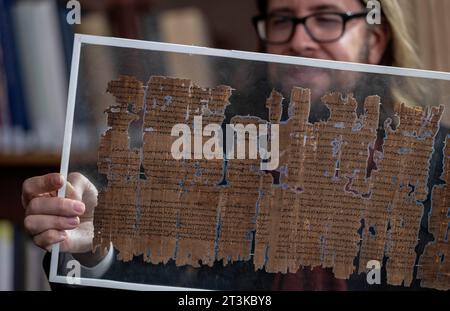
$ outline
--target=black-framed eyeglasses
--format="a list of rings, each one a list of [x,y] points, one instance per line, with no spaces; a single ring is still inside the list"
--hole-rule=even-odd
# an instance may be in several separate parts
[[[288,43],[294,35],[298,24],[303,24],[306,31],[313,40],[319,43],[327,43],[339,40],[344,34],[347,22],[353,19],[367,16],[367,11],[354,13],[350,12],[345,13],[329,12],[322,12],[316,13],[300,18],[283,13],[275,13],[267,15],[255,16],[252,20],[260,39],[264,42],[271,44],[281,44]]]

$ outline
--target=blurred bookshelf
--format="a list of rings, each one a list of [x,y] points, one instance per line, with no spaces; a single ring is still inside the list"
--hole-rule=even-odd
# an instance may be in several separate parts
[[[224,3],[216,1],[194,0],[115,0],[81,1],[81,25],[69,25],[66,20],[66,16],[69,11],[66,7],[67,1],[59,0],[0,0],[0,160],[3,165],[10,159],[12,164],[17,165],[23,159],[25,165],[40,162],[35,158],[41,155],[45,163],[56,157],[61,151],[70,65],[74,33],[101,35],[206,46],[229,49],[255,50],[257,46],[256,38],[249,19],[256,11],[255,2],[231,0]],[[82,146],[83,139],[82,134],[78,139],[80,151],[90,146]]]
[[[88,34],[177,43],[211,47],[254,51],[257,47],[257,41],[250,21],[256,10],[256,2],[236,0],[220,1],[196,0],[81,0],[81,25],[69,25],[65,19],[69,10],[66,6],[68,1],[58,0],[0,0],[0,171],[0,193],[2,197],[0,205],[0,290],[46,290],[50,288],[42,269],[42,258],[45,252],[35,247],[23,228],[24,210],[21,203],[22,182],[30,177],[59,171],[64,128],[68,84],[74,33]],[[83,151],[91,147],[83,143],[88,130],[78,132],[73,138],[72,149],[81,155],[76,158],[95,162],[92,158],[86,160]]]

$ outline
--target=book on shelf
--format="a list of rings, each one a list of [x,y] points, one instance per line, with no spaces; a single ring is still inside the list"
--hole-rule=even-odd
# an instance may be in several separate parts
[[[0,221],[0,291],[8,291],[14,289],[14,280],[13,269],[14,257],[13,234],[13,225],[6,221]]]
[[[7,154],[22,154],[30,151],[57,152],[61,149],[64,124],[68,75],[66,57],[63,40],[61,24],[59,20],[59,8],[56,1],[24,1],[0,0],[0,113],[1,117],[0,130],[0,153]]]
[[[15,30],[15,37],[19,50],[20,67],[24,84],[26,99],[28,103],[32,129],[36,133],[39,144],[44,149],[58,152],[62,147],[65,112],[65,104],[67,97],[67,74],[65,68],[64,54],[56,4],[52,1],[20,1],[12,8],[12,13]]]
[[[6,220],[0,220],[0,291],[23,290],[49,290],[49,286],[48,281],[43,269],[42,262],[45,251],[37,247],[19,225],[13,224]]]

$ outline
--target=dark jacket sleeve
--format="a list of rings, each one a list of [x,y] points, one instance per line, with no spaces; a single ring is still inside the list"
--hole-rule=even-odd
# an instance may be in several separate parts
[[[50,266],[51,260],[51,253],[47,252],[44,257],[43,260],[43,269],[47,278],[49,282],[50,287],[52,291],[65,290],[76,290],[85,289],[87,288],[83,286],[69,285],[71,284],[54,283],[49,281]]]
[[[97,260],[93,266],[84,266],[80,263],[80,269],[81,277],[86,278],[95,278],[93,279],[103,278],[107,275],[113,264],[114,260],[114,249],[115,248],[111,247],[106,256],[97,262]],[[43,268],[49,282],[50,286],[52,290],[69,289],[79,289],[88,288],[85,286],[57,283],[50,282],[49,273],[50,275],[51,257],[51,253],[47,252],[43,259]],[[59,261],[65,263],[75,259],[70,253],[59,253]],[[69,274],[70,270],[65,268],[64,265],[59,265],[58,271],[59,270],[63,269],[57,273],[61,275]]]

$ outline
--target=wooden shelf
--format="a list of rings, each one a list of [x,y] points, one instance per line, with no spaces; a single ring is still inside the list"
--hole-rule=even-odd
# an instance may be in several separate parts
[[[0,166],[3,167],[7,166],[10,167],[12,166],[17,167],[43,167],[55,166],[55,167],[60,165],[60,155],[51,153],[29,153],[25,154],[0,154]]]
[[[17,167],[30,168],[34,167],[38,168],[43,167],[57,167],[59,171],[61,158],[61,154],[47,153],[38,153],[16,154],[0,154],[0,167]],[[70,155],[71,162],[75,163],[79,165],[91,165],[97,163],[97,154],[87,153],[75,153]]]
[[[24,210],[21,203],[21,199],[22,183],[28,178],[32,177],[60,171],[60,154],[48,152],[48,153],[43,152],[39,153],[35,153],[15,154],[0,154],[0,169],[2,173],[0,180],[0,188],[3,195],[0,207],[0,219],[8,220],[16,224],[23,225],[24,214]],[[71,155],[71,159],[80,163],[86,163],[86,165],[96,165],[96,159],[95,155],[85,153],[81,154],[75,155]]]

